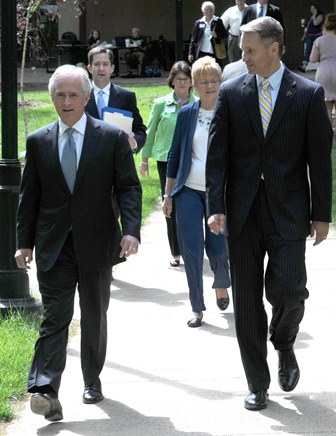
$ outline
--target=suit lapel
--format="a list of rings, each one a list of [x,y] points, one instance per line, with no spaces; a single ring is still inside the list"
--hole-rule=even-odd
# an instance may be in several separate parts
[[[247,74],[243,87],[243,96],[244,102],[246,106],[246,111],[251,120],[252,124],[254,128],[259,141],[262,143],[264,139],[262,128],[261,118],[259,106],[258,92],[257,88],[255,75],[251,75]]]
[[[100,119],[100,118],[94,95],[94,91],[92,89],[91,95],[86,107],[87,112],[88,112],[95,118]]]
[[[74,194],[85,174],[87,168],[89,164],[92,160],[95,148],[98,142],[100,134],[100,126],[95,119],[87,115],[87,124],[84,136],[84,139],[82,151],[80,159],[74,187]]]
[[[68,193],[70,192],[67,185],[62,169],[60,162],[58,146],[59,126],[58,120],[48,128],[41,148],[43,156],[42,159],[50,165],[50,174],[55,174],[55,178],[60,181],[64,188]]]
[[[272,115],[265,139],[268,140],[272,135],[277,128],[283,117],[286,113],[296,94],[296,82],[294,77],[289,70],[285,68],[279,91],[274,109]]]
[[[109,99],[108,104],[108,106],[113,107],[119,108],[120,104],[119,102],[120,98],[120,94],[118,90],[116,89],[112,83],[111,83]]]

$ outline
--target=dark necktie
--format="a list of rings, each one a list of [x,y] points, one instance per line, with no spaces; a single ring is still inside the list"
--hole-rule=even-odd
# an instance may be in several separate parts
[[[103,96],[104,93],[103,90],[100,90],[98,93],[97,101],[97,105],[99,116],[102,121],[103,118],[103,108],[106,106],[105,103]]]
[[[63,172],[65,178],[70,191],[72,193],[75,182],[77,169],[77,157],[75,143],[73,136],[74,128],[68,128],[65,132],[68,137],[64,146],[63,152],[61,158],[61,164]]]
[[[264,5],[260,5],[260,10],[259,11],[258,18],[261,17],[263,17]]]

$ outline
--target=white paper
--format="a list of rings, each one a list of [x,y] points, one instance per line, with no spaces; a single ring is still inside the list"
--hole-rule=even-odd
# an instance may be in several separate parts
[[[132,130],[133,118],[120,114],[120,113],[104,111],[104,121],[112,124],[128,133],[132,132]]]

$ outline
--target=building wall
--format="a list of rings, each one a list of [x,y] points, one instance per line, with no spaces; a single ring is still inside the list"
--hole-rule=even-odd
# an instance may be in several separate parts
[[[175,10],[176,0],[164,0],[160,1],[154,0],[126,0],[122,1],[100,0],[96,5],[88,0],[86,14],[79,20],[74,18],[74,13],[69,11],[63,14],[61,10],[60,28],[61,32],[71,30],[77,33],[82,42],[87,38],[92,28],[98,28],[101,32],[103,40],[110,42],[116,36],[125,36],[129,34],[132,27],[139,27],[143,35],[151,35],[153,39],[158,39],[159,35],[163,35],[167,40],[172,41],[176,40],[176,17]],[[289,65],[295,65],[300,63],[303,55],[303,45],[301,41],[303,30],[301,26],[301,19],[310,17],[310,3],[306,0],[271,0],[272,4],[280,6],[285,24],[286,36],[286,54],[283,60]],[[183,40],[189,40],[195,20],[201,16],[201,7],[202,1],[194,0],[183,0],[183,5]],[[216,15],[220,15],[229,7],[235,4],[235,0],[214,0]],[[325,13],[336,11],[336,0],[318,0],[318,4]],[[68,1],[66,7],[71,9],[71,2]],[[247,1],[248,5],[254,1]]]

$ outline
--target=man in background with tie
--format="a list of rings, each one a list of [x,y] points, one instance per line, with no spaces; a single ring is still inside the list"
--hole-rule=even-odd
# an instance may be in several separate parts
[[[139,152],[146,140],[146,127],[139,112],[135,93],[112,83],[110,78],[115,69],[113,52],[109,49],[99,46],[89,51],[88,56],[88,70],[92,76],[93,84],[93,91],[86,108],[86,112],[96,118],[102,119],[102,109],[107,106],[129,111],[133,114],[133,120],[132,131],[128,135],[129,143],[132,150],[135,153]]]
[[[209,148],[206,167],[209,225],[214,234],[225,232],[228,239],[236,331],[249,391],[244,404],[248,410],[260,410],[267,406],[270,373],[267,362],[268,321],[263,301],[264,289],[266,298],[272,307],[271,319],[269,326],[270,340],[278,354],[278,381],[281,389],[288,393],[295,388],[299,380],[300,372],[293,348],[309,293],[306,287],[305,246],[307,236],[315,237],[315,246],[327,238],[331,217],[331,203],[332,183],[331,160],[332,131],[324,100],[324,92],[322,87],[289,71],[280,61],[283,50],[283,29],[278,21],[270,17],[261,17],[242,26],[241,48],[243,60],[247,65],[248,73],[223,83],[209,134]],[[267,264],[263,265],[267,254]]]
[[[62,375],[65,365],[68,328],[73,316],[75,291],[78,286],[81,315],[81,363],[84,385],[83,402],[89,404],[102,401],[104,397],[99,376],[105,361],[107,341],[107,313],[110,297],[111,266],[123,261],[132,254],[137,253],[140,236],[142,194],[127,136],[124,132],[85,113],[85,107],[90,97],[92,84],[85,69],[69,65],[65,65],[58,68],[49,80],[49,91],[59,117],[57,121],[34,132],[27,138],[26,159],[20,191],[17,226],[17,251],[15,255],[18,268],[28,268],[35,252],[38,282],[44,308],[44,315],[28,379],[28,392],[32,393],[31,408],[34,413],[42,415],[49,421],[58,421],[63,418],[62,409],[58,396]],[[112,206],[111,199],[112,188],[119,202],[121,229]]]
[[[257,18],[268,16],[272,17],[278,21],[284,29],[283,18],[279,7],[269,4],[268,0],[258,0],[258,2],[250,5],[244,9],[241,24],[245,24]]]

